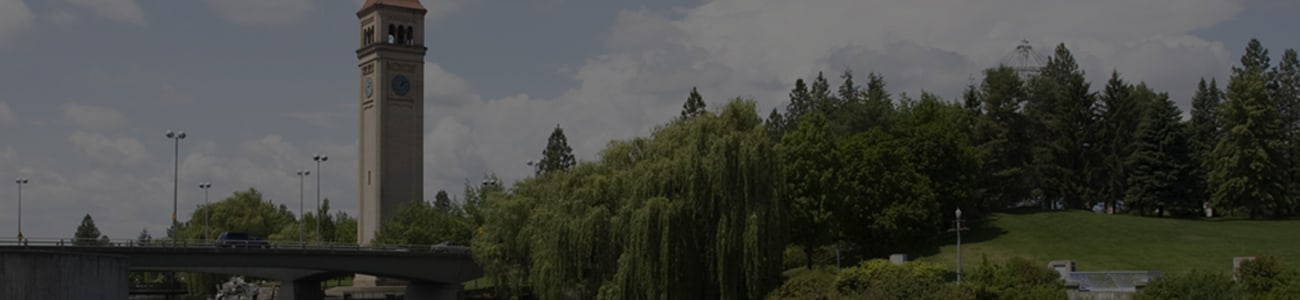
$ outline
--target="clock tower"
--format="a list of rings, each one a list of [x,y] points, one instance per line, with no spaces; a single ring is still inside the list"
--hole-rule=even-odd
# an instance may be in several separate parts
[[[423,67],[426,50],[423,33],[426,10],[418,0],[366,0],[357,13],[359,20],[359,48],[356,52],[359,62],[359,178],[358,244],[368,245],[384,221],[392,217],[401,206],[411,201],[422,201],[423,165]]]

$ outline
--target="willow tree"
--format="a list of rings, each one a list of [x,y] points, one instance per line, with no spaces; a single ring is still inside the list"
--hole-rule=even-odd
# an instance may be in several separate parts
[[[724,107],[720,113],[705,112],[691,118],[679,118],[657,129],[651,137],[612,142],[596,161],[582,163],[566,171],[525,179],[508,192],[484,198],[484,224],[472,241],[476,258],[505,292],[515,292],[528,285],[541,298],[668,299],[757,299],[779,283],[782,250],[785,246],[783,209],[774,194],[775,181],[770,140],[752,101],[734,101]]]
[[[614,225],[628,234],[620,239],[627,246],[619,257],[617,274],[602,290],[600,296],[607,299],[660,299],[664,298],[745,299],[760,298],[779,283],[781,254],[785,244],[783,206],[775,196],[773,188],[776,182],[772,149],[768,147],[770,140],[752,101],[733,100],[718,114],[707,113],[687,121],[670,124],[657,130],[648,141],[636,147],[637,161],[622,175],[631,188],[626,191],[630,198],[620,210],[626,224]]]

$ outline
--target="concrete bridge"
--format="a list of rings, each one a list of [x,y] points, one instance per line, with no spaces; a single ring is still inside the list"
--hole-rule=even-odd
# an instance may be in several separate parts
[[[300,300],[324,298],[319,284],[326,279],[359,273],[407,281],[406,299],[458,299],[462,288],[462,283],[482,276],[482,269],[473,262],[468,247],[439,245],[367,246],[343,244],[316,244],[276,243],[267,248],[219,248],[209,241],[157,241],[142,243],[132,240],[89,242],[85,245],[76,245],[67,239],[26,239],[22,240],[0,240],[0,252],[50,252],[123,256],[130,271],[172,271],[240,275],[279,281],[283,283],[277,293],[278,299]]]

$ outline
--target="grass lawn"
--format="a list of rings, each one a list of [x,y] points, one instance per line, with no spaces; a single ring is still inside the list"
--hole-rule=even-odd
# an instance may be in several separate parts
[[[985,255],[992,261],[1003,261],[1012,257],[1022,257],[1045,266],[1050,260],[1073,259],[1079,271],[1122,270],[1149,270],[1178,273],[1193,269],[1221,272],[1231,272],[1233,256],[1276,256],[1292,266],[1300,265],[1300,221],[1186,220],[1103,214],[1081,211],[1016,214],[999,214],[994,217],[991,228],[977,229],[963,233],[962,252],[964,271],[973,270]],[[955,271],[956,257],[955,235],[949,233],[943,238],[951,242],[940,247],[939,252],[918,259],[945,264]]]
[[[477,290],[491,288],[495,286],[495,282],[487,276],[485,276],[469,281],[463,283],[463,288],[466,290]]]

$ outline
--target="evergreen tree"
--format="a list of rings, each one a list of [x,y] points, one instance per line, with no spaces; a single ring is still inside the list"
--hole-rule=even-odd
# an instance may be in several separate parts
[[[100,240],[102,236],[93,219],[90,214],[86,214],[75,232],[73,244],[77,246],[90,246],[106,244],[101,242]]]
[[[576,160],[568,143],[562,128],[561,129],[558,124],[549,137],[547,145],[543,152],[543,157],[537,165],[536,175],[542,175],[554,172],[566,170],[570,168],[576,164]]]
[[[979,89],[973,84],[967,86],[966,90],[963,93],[963,107],[972,115],[980,115],[982,112],[982,102],[979,97]]]
[[[830,101],[834,108],[828,111],[833,114],[827,115],[837,132],[857,132],[870,117],[866,115],[866,108],[863,101],[861,101],[861,89],[854,81],[852,70],[846,69],[841,75],[842,82],[838,89],[834,100]]]
[[[831,93],[830,87],[828,81],[822,72],[819,72],[817,77],[814,79],[809,92],[812,98],[813,110],[817,111],[823,114],[823,116],[831,116],[833,110],[839,105],[836,105],[838,101]]]
[[[872,128],[885,127],[892,125],[894,108],[892,97],[886,88],[886,84],[882,76],[875,73],[869,73],[866,87],[857,98],[861,99],[862,103],[860,108],[862,121],[855,128],[856,132],[865,131]]]
[[[1125,200],[1126,207],[1130,212],[1142,215],[1167,216],[1190,216],[1200,209],[1197,201],[1189,201],[1190,177],[1188,173],[1191,159],[1186,136],[1186,130],[1181,120],[1181,112],[1165,93],[1156,93],[1143,84],[1134,87],[1133,93],[1141,105],[1145,106],[1135,137],[1134,151],[1126,160],[1125,165],[1129,173],[1126,180],[1128,185]]]
[[[1096,156],[1092,147],[1097,142],[1093,135],[1097,112],[1096,96],[1090,91],[1090,85],[1070,52],[1063,43],[1056,47],[1055,53],[1041,71],[1031,82],[1031,93],[1025,114],[1030,118],[1032,139],[1035,143],[1033,149],[1033,178],[1037,180],[1036,189],[1048,201],[1063,201],[1067,207],[1085,209],[1091,207],[1091,200],[1096,194],[1090,181],[1092,169],[1101,167],[1089,164]]]
[[[840,77],[843,81],[838,90],[838,94],[839,100],[843,103],[857,103],[859,100],[860,92],[860,88],[854,83],[852,70],[846,69]]]
[[[1030,150],[1027,146],[1028,138],[1025,129],[1026,120],[1020,111],[1026,100],[1024,85],[1015,71],[1007,66],[985,70],[985,78],[980,90],[979,98],[982,102],[984,113],[978,120],[976,126],[976,143],[982,161],[984,162],[980,186],[986,189],[981,192],[985,197],[984,202],[977,206],[1002,208],[1019,203],[1029,198],[1029,188],[1025,181]]]
[[[1118,200],[1123,199],[1127,193],[1128,187],[1127,179],[1128,173],[1125,162],[1134,150],[1135,135],[1142,117],[1144,108],[1132,94],[1133,88],[1120,77],[1119,72],[1113,72],[1101,97],[1102,103],[1101,122],[1099,136],[1100,157],[1098,161],[1103,166],[1099,173],[1101,195],[1108,213],[1113,213],[1117,210]]]
[[[815,106],[812,95],[810,94],[807,86],[803,79],[799,79],[795,81],[795,86],[789,94],[790,101],[787,105],[784,121],[780,123],[782,128],[782,132],[788,132],[794,130],[798,125],[800,117],[814,110]]]
[[[701,96],[695,87],[693,87],[689,95],[687,101],[684,103],[680,118],[685,119],[697,116],[704,113],[706,110],[706,105]]]
[[[882,76],[873,72],[869,74],[867,87],[863,96],[867,102],[880,107],[887,107],[892,106],[891,96],[886,89],[886,84]]]
[[[1198,84],[1197,91],[1192,100],[1192,105],[1189,144],[1191,148],[1192,156],[1191,173],[1193,184],[1190,192],[1192,200],[1203,206],[1209,199],[1208,194],[1207,179],[1212,160],[1211,153],[1218,141],[1222,130],[1219,121],[1219,108],[1222,102],[1222,91],[1218,88],[1215,80],[1211,79],[1208,83],[1202,78]]]
[[[1233,68],[1226,95],[1227,100],[1221,108],[1221,119],[1224,131],[1212,154],[1214,164],[1209,177],[1212,203],[1217,208],[1243,208],[1252,219],[1277,214],[1290,208],[1286,196],[1286,171],[1291,168],[1285,165],[1283,154],[1285,149],[1282,117],[1276,104],[1270,101],[1268,88],[1269,78],[1267,73],[1269,62],[1267,52],[1256,39],[1252,39],[1241,59],[1241,65]]]
[[[1270,98],[1278,105],[1283,124],[1284,140],[1283,160],[1285,165],[1289,166],[1286,177],[1287,201],[1288,205],[1281,207],[1286,215],[1296,214],[1295,204],[1300,202],[1300,178],[1300,62],[1294,49],[1286,49],[1278,65],[1273,72],[1271,88],[1272,92]]]
[[[447,213],[452,212],[452,205],[451,200],[445,190],[439,190],[436,194],[433,207],[437,211]]]
[[[786,119],[780,114],[776,108],[773,108],[764,123],[765,130],[770,140],[770,145],[774,145],[778,143],[788,127]]]
[[[963,93],[963,107],[966,113],[962,126],[963,132],[971,144],[978,144],[976,127],[983,113],[982,102],[979,97],[979,90],[974,84],[966,86],[968,87]]]

